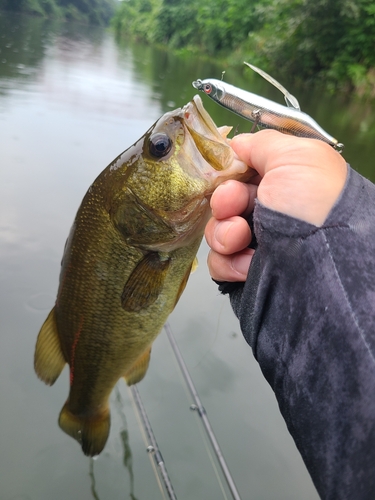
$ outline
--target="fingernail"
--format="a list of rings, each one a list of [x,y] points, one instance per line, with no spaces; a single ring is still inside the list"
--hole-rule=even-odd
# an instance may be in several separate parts
[[[212,214],[215,218],[215,207],[212,205],[215,205],[215,199],[217,195],[217,194],[228,181],[225,181],[217,187],[211,197],[210,202],[210,206],[212,210]],[[219,196],[220,198],[220,193]],[[213,201],[214,199],[214,203]]]
[[[222,245],[225,246],[225,243],[224,245],[226,235],[230,227],[233,223],[228,221],[223,221],[218,224],[215,229],[214,234],[215,239]]]
[[[234,270],[240,274],[247,276],[251,260],[252,257],[254,252],[248,253],[243,253],[236,255],[232,258],[232,266]]]

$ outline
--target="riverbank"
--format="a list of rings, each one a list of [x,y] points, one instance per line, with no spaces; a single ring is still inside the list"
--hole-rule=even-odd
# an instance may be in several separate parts
[[[161,44],[179,53],[199,54],[221,62],[224,67],[238,66],[246,59],[284,81],[290,80],[303,86],[310,84],[322,86],[331,93],[338,92],[355,94],[361,97],[375,98],[375,52],[372,47],[375,36],[375,7],[367,0],[349,1],[344,4],[327,0],[255,0],[250,10],[247,0],[207,0],[203,3],[193,0],[187,6],[184,0],[128,0],[121,3],[112,20],[112,24],[118,39],[130,37],[154,44]]]

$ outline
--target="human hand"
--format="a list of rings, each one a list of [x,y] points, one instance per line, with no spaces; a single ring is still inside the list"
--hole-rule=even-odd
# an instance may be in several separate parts
[[[347,169],[345,159],[330,146],[321,141],[294,137],[271,130],[264,130],[253,134],[242,134],[234,137],[230,144],[240,159],[256,170],[259,175],[249,185],[236,181],[227,181],[217,188],[211,198],[212,217],[206,226],[205,237],[211,249],[208,259],[208,264],[211,276],[218,281],[245,281],[254,250],[248,248],[252,236],[246,218],[254,208],[255,199],[268,208],[308,222],[318,227],[322,225],[339,196],[345,184]]]

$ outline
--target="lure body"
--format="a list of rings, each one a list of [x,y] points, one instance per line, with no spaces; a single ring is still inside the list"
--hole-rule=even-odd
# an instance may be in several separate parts
[[[223,81],[211,79],[193,81],[193,86],[197,89],[202,91],[216,102],[231,111],[261,127],[274,129],[284,133],[297,136],[322,140],[337,149],[341,149],[344,146],[336,139],[325,131],[313,118],[299,109],[298,101],[289,94],[287,95],[295,100],[291,102],[285,94],[288,107],[253,93],[236,87]],[[250,66],[273,84],[274,79],[256,67]],[[279,90],[284,88],[279,84]]]

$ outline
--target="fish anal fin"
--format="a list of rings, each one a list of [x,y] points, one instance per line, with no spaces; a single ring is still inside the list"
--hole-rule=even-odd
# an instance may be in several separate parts
[[[124,287],[121,299],[122,306],[126,311],[133,312],[137,312],[148,307],[154,303],[158,297],[163,287],[165,278],[169,267],[170,259],[162,259],[157,252],[148,252],[137,265],[131,274]]]
[[[37,376],[47,384],[52,385],[57,379],[64,367],[66,362],[62,352],[58,335],[55,314],[55,308],[53,308],[42,326],[37,339],[34,358],[34,368]]]
[[[88,416],[81,416],[75,415],[69,410],[68,401],[61,410],[59,418],[59,425],[62,430],[80,443],[84,454],[88,456],[94,456],[100,454],[104,447],[108,438],[110,427],[110,414],[108,405],[103,408],[100,413],[95,414]]]
[[[191,273],[194,273],[197,269],[199,265],[198,260],[198,259],[199,258],[195,257],[191,266]]]
[[[128,386],[135,384],[141,381],[144,377],[147,371],[149,365],[150,359],[151,347],[141,355],[124,375],[124,377]]]

